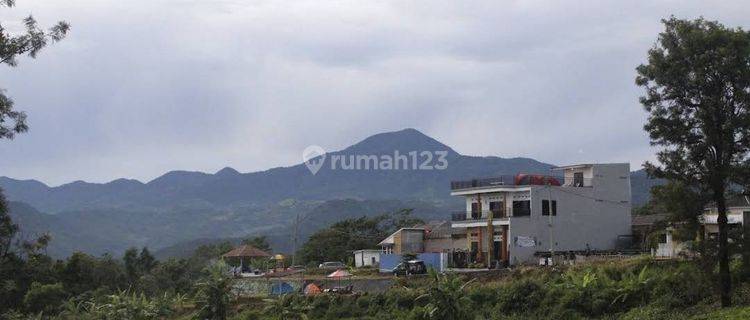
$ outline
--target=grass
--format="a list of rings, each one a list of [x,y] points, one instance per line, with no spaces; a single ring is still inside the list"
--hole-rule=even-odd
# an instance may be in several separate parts
[[[750,319],[750,307],[746,306],[741,307],[737,307],[726,309],[712,311],[708,313],[692,317],[689,319],[700,320],[709,320],[718,319],[735,320],[739,320]]]

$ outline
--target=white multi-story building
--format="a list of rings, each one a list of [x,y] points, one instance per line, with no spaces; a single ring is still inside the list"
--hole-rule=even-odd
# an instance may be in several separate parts
[[[466,198],[466,210],[452,215],[452,227],[454,231],[454,245],[463,249],[469,262],[489,266],[499,262],[505,265],[533,262],[535,253],[549,251],[557,252],[566,251],[605,250],[614,249],[619,236],[631,234],[631,208],[630,169],[628,163],[611,164],[588,164],[565,166],[554,169],[560,176],[522,175],[451,182],[451,194]]]

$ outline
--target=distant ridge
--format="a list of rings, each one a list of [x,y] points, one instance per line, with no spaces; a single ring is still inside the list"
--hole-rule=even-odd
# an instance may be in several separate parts
[[[376,134],[340,151],[331,152],[331,154],[393,154],[396,149],[403,155],[413,151],[448,151],[449,166],[447,170],[359,171],[332,170],[326,166],[316,175],[312,175],[303,164],[243,174],[230,167],[223,168],[214,174],[191,171],[170,171],[146,183],[130,179],[119,179],[106,183],[92,183],[77,181],[53,188],[34,180],[17,180],[5,177],[0,178],[0,184],[9,199],[28,203],[42,211],[55,214],[63,211],[104,208],[169,208],[176,204],[199,203],[211,207],[225,207],[255,205],[266,205],[287,198],[307,200],[325,200],[335,198],[385,199],[423,199],[441,201],[450,201],[448,186],[451,179],[467,178],[519,172],[536,173],[546,173],[552,165],[525,158],[474,157],[460,155],[451,148],[415,129],[411,128],[397,131]]]
[[[0,186],[9,200],[25,203],[30,207],[16,206],[21,212],[38,212],[35,227],[37,231],[47,228],[60,234],[64,241],[76,239],[77,244],[62,243],[62,251],[67,252],[79,246],[83,250],[119,250],[133,244],[148,245],[155,249],[198,238],[232,238],[274,229],[287,230],[291,219],[282,215],[309,212],[317,205],[348,199],[365,202],[347,204],[342,211],[355,216],[358,211],[371,213],[411,205],[433,209],[420,212],[439,218],[445,217],[447,212],[461,207],[460,200],[450,196],[450,181],[454,180],[524,173],[548,174],[553,165],[522,157],[513,158],[465,156],[414,128],[373,135],[330,155],[376,155],[393,154],[397,149],[402,155],[414,151],[446,151],[449,164],[447,170],[333,170],[326,164],[313,176],[303,164],[248,173],[241,173],[228,166],[212,174],[192,171],[170,171],[146,183],[131,179],[117,179],[107,183],[92,183],[77,181],[55,187],[33,180],[22,180],[0,177]],[[642,171],[632,173],[633,203],[637,205],[648,200],[648,188],[660,181],[650,180]],[[327,206],[331,211],[318,215],[320,221],[332,222],[331,217],[346,218],[335,211],[335,206]],[[298,203],[302,207],[290,208],[280,203]],[[106,243],[93,249],[88,242]],[[149,222],[148,226],[132,225],[140,221]],[[77,224],[86,224],[86,230],[78,230]]]

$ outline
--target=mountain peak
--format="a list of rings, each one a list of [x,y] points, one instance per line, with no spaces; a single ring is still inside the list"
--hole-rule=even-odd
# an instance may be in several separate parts
[[[108,183],[109,185],[126,186],[139,186],[144,184],[138,180],[133,179],[119,178]]]
[[[448,151],[449,154],[457,154],[453,149],[416,129],[412,128],[408,128],[398,131],[386,132],[373,135],[343,150],[344,153],[375,154],[391,153],[396,149],[401,153],[407,153],[411,151]]]
[[[216,172],[214,175],[219,176],[233,176],[240,175],[240,172],[230,167],[224,167],[224,168]]]

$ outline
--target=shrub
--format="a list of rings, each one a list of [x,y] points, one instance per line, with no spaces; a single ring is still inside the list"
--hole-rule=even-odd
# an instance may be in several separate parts
[[[542,284],[534,280],[524,279],[523,280],[511,282],[510,284],[502,288],[498,297],[497,308],[503,312],[527,312],[535,309],[540,306],[542,300],[544,300],[546,292]]]
[[[668,270],[663,270],[661,279],[654,284],[652,296],[663,303],[665,308],[676,308],[694,305],[710,296],[713,291],[713,287],[709,277],[698,267],[692,264],[684,263]]]
[[[733,296],[733,302],[732,300],[733,305],[750,305],[750,283],[738,283],[736,288],[734,289]]]
[[[23,302],[27,311],[34,313],[42,312],[49,315],[57,313],[61,304],[65,301],[66,293],[61,283],[49,284],[41,284],[37,282],[33,282],[30,288],[25,294]]]
[[[668,310],[663,307],[655,305],[650,305],[645,307],[639,308],[634,308],[620,316],[619,319],[624,320],[646,320],[677,319],[681,319],[684,317],[679,317],[674,314],[670,314],[669,310]]]
[[[64,309],[56,319],[74,319],[78,320],[85,319],[119,319],[142,320],[152,320],[163,319],[172,313],[171,304],[171,300],[167,299],[149,299],[145,295],[127,291],[121,291],[115,294],[94,298],[88,301],[76,302],[70,299],[65,305]]]
[[[198,289],[198,293],[196,301],[196,306],[198,309],[198,316],[200,319],[221,320],[226,319],[230,301],[231,280],[225,273],[227,269],[226,264],[219,262],[207,268],[207,276],[197,284]]]
[[[309,297],[307,301],[310,307],[310,313],[309,311],[310,318],[317,319],[323,317],[329,308],[331,304],[331,300],[329,295],[321,295],[323,294]]]
[[[415,299],[420,295],[416,290],[405,289],[401,288],[396,288],[390,290],[385,296],[385,306],[388,312],[392,312],[399,309],[404,310],[408,310],[413,308],[415,303]]]
[[[258,320],[262,319],[262,314],[257,310],[245,310],[232,317],[231,320]]]
[[[424,299],[428,302],[424,307],[424,318],[429,319],[439,319],[443,320],[464,319],[470,318],[471,311],[470,306],[471,302],[465,293],[465,288],[469,283],[464,281],[454,274],[442,275],[431,269],[429,275],[434,280],[432,284],[425,294],[417,299]]]
[[[612,306],[619,310],[626,310],[632,307],[647,304],[650,298],[651,289],[658,278],[659,274],[652,271],[647,266],[643,266],[640,271],[632,270],[622,273],[619,277],[620,280],[616,283],[616,296],[612,300]]]

